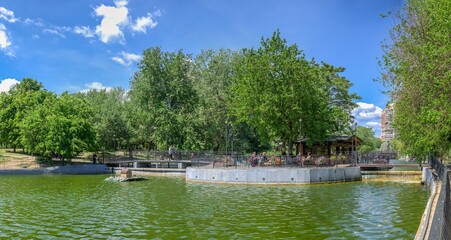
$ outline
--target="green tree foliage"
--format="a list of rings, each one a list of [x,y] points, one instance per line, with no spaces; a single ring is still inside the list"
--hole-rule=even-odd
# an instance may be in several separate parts
[[[195,59],[194,78],[195,76],[194,86],[199,98],[199,104],[197,110],[197,127],[193,133],[197,132],[196,137],[196,141],[199,148],[204,149],[211,149],[218,151],[224,145],[225,141],[226,124],[229,111],[226,103],[229,97],[229,92],[230,78],[233,73],[233,61],[237,54],[228,50],[222,50],[216,51],[210,50],[202,51]]]
[[[55,154],[59,155],[64,159],[70,159],[84,151],[91,150],[95,140],[95,133],[89,120],[90,120],[92,113],[91,109],[84,100],[76,97],[67,93],[63,93],[60,97],[53,95],[49,97],[41,104],[29,110],[20,125],[21,144],[32,153],[35,153],[49,157]]]
[[[383,60],[384,73],[381,80],[388,86],[393,99],[395,112],[394,117],[394,125],[397,131],[398,138],[401,142],[402,150],[406,153],[421,159],[431,152],[442,155],[451,151],[451,97],[451,39],[450,35],[451,23],[450,19],[451,13],[451,0],[409,0],[397,17],[398,23],[391,31],[391,43],[383,46],[385,52]]]
[[[261,47],[234,52],[229,50],[205,50],[194,58],[180,51],[166,52],[157,47],[145,50],[137,72],[133,76],[129,93],[119,88],[110,91],[104,90],[73,94],[64,93],[59,96],[46,90],[36,80],[26,79],[8,92],[0,95],[0,140],[4,145],[25,147],[29,153],[49,156],[55,153],[69,159],[82,151],[94,151],[127,147],[131,150],[133,145],[140,145],[148,148],[167,149],[170,144],[179,149],[231,150],[233,141],[234,150],[259,151],[281,144],[291,153],[293,142],[299,138],[299,119],[302,119],[302,135],[309,138],[311,142],[321,141],[349,125],[351,111],[356,105],[352,102],[359,97],[348,91],[352,84],[340,75],[344,69],[306,59],[296,45],[288,45],[277,30],[272,37],[261,41]]]
[[[381,146],[381,142],[380,138],[376,137],[374,131],[370,128],[361,126],[357,126],[356,133],[357,136],[361,139],[362,139],[362,143],[363,144],[358,147],[358,151],[362,153],[366,153],[374,151],[379,150]]]
[[[24,78],[21,82],[10,89],[8,93],[2,93],[0,96],[0,103],[2,107],[0,111],[0,138],[2,142],[8,145],[12,145],[14,148],[22,146],[21,141],[20,129],[21,123],[26,116],[28,112],[32,110],[44,102],[46,98],[53,94],[43,89],[42,84],[30,78]]]
[[[177,52],[165,52],[158,48],[152,48],[144,51],[143,58],[139,65],[139,70],[134,76],[131,82],[130,96],[132,101],[143,110],[146,114],[144,121],[147,121],[146,127],[154,128],[154,134],[155,140],[160,148],[166,148],[170,145],[174,145],[178,148],[183,148],[188,149],[192,146],[185,146],[186,139],[193,128],[194,119],[198,98],[193,86],[193,79],[192,72],[193,64],[190,56],[184,54],[181,50]]]
[[[262,39],[260,49],[243,49],[244,57],[235,63],[235,73],[233,77],[231,109],[239,122],[244,122],[255,128],[262,139],[270,141],[279,141],[291,151],[293,142],[299,138],[299,119],[302,119],[302,134],[312,141],[323,141],[333,132],[337,129],[337,122],[347,123],[350,119],[350,112],[356,105],[351,101],[358,96],[348,93],[351,83],[338,75],[344,69],[325,64],[320,65],[313,61],[307,61],[301,50],[295,45],[288,46],[277,30],[270,39]]]
[[[121,88],[116,88],[109,91],[105,90],[92,90],[86,93],[78,94],[81,98],[85,98],[93,112],[90,122],[96,133],[96,144],[95,150],[112,149],[120,145],[129,148],[133,138],[135,135],[135,129],[132,122],[136,119],[131,112],[133,109],[129,102],[128,96],[125,90]]]
[[[76,98],[72,95],[65,93],[58,97],[54,94],[44,89],[42,84],[33,79],[25,78],[8,92],[0,95],[0,103],[2,107],[0,111],[0,117],[1,121],[0,128],[0,140],[8,145],[22,147],[28,152],[32,154],[51,156],[54,154],[58,154],[64,158],[70,158],[83,151],[90,150],[93,145],[94,136],[94,132],[89,122],[92,112],[84,100]]]

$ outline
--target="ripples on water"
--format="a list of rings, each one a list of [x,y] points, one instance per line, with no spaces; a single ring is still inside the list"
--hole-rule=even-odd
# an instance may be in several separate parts
[[[173,239],[177,238],[194,239],[412,239],[416,232],[428,196],[427,192],[418,185],[393,183],[358,182],[342,184],[333,184],[306,186],[241,186],[185,183],[183,178],[160,178],[156,177],[144,182],[114,183],[101,181],[108,176],[0,176],[0,238],[35,239],[74,239]]]

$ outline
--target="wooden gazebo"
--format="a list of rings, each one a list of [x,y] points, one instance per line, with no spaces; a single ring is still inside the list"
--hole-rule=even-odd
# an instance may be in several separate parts
[[[329,156],[336,155],[351,155],[353,151],[356,151],[356,147],[362,143],[361,139],[355,135],[350,136],[333,136],[328,138],[325,142],[321,143],[313,143],[310,147],[307,143],[309,139],[306,138],[296,142],[296,153],[297,155],[300,151],[303,157],[308,154],[317,155],[325,155]]]

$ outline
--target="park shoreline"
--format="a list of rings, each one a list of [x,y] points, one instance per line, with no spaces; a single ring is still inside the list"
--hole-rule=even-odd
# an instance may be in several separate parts
[[[54,174],[65,174],[69,175],[84,174],[112,174],[112,169],[104,164],[78,164],[76,165],[56,166],[43,168],[25,169],[0,169],[0,175],[33,175]]]

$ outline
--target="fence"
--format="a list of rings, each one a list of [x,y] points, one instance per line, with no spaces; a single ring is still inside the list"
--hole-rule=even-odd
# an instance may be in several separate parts
[[[167,151],[133,151],[130,158],[129,152],[118,151],[120,152],[110,152],[100,153],[99,160],[105,163],[113,163],[117,161],[144,160],[158,160],[162,161],[173,160],[177,161],[182,160],[191,160],[191,166],[230,167],[307,167],[314,166],[318,167],[327,166],[334,166],[340,164],[351,164],[351,156],[345,155],[332,156],[318,155],[305,156],[301,158],[296,156],[288,155],[280,155],[270,154],[266,155],[262,154],[260,155],[244,154],[236,152],[224,152],[202,151],[176,151],[171,159]]]
[[[445,240],[447,239],[451,239],[451,215],[450,192],[450,185],[447,167],[434,157],[430,156],[429,161],[430,166],[434,169],[438,179],[441,180],[441,189],[440,194],[438,198],[437,205],[435,209],[433,217],[430,231],[429,235],[427,239],[441,239]]]

